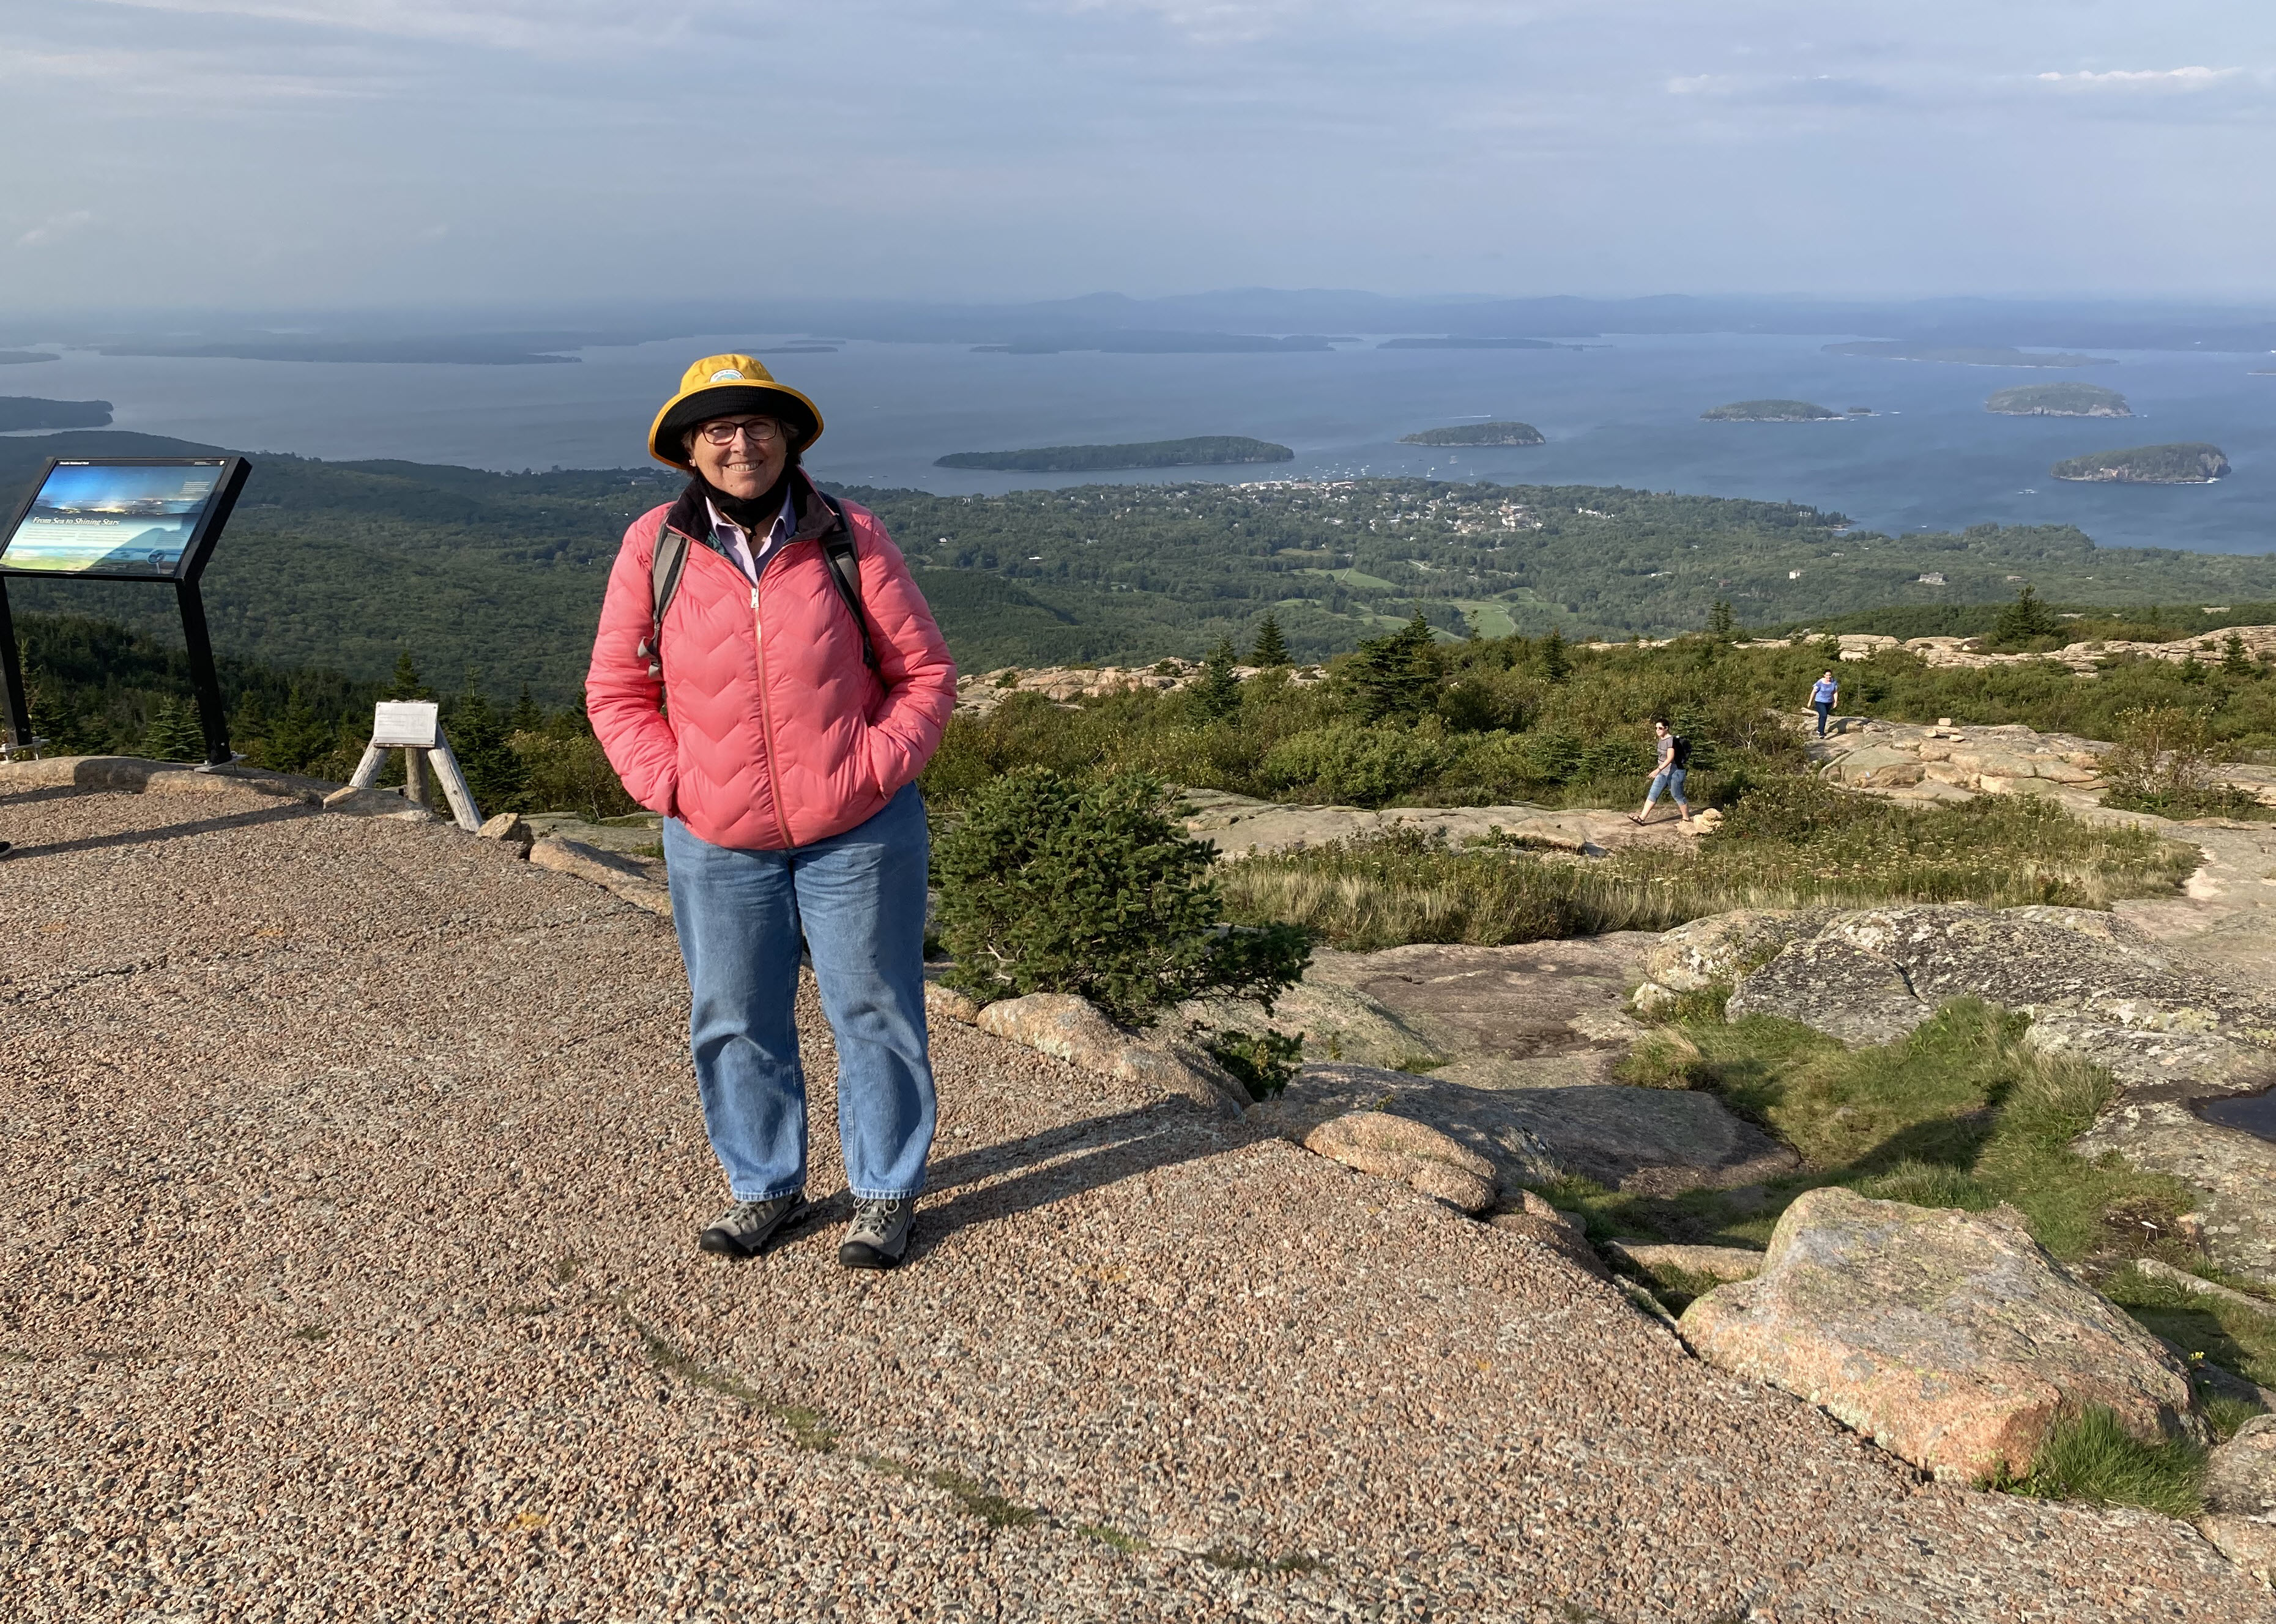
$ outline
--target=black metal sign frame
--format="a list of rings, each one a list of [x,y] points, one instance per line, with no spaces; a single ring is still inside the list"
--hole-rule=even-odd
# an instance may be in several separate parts
[[[42,742],[33,736],[20,657],[6,592],[7,579],[81,579],[171,583],[175,589],[209,767],[226,765],[233,759],[199,584],[214,545],[231,514],[252,468],[243,457],[49,458],[0,535],[0,548],[14,538],[40,493],[58,467],[213,467],[218,470],[217,487],[207,501],[171,573],[129,574],[101,571],[50,571],[0,566],[0,681],[4,681],[8,755],[27,754]]]

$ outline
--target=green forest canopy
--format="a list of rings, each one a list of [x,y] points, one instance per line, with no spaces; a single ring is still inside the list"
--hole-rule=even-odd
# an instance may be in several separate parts
[[[1244,649],[1271,610],[1299,660],[1344,651],[1421,611],[1445,635],[1662,636],[1703,627],[1719,598],[1749,626],[1795,623],[1866,611],[2007,603],[2026,582],[2045,601],[2070,605],[2231,604],[2276,599],[2276,558],[2098,547],[2072,526],[1977,526],[1958,533],[1876,534],[1809,506],[1621,489],[1402,479],[1105,485],[966,497],[847,487],[899,539],[965,668],[1199,656],[1225,635]],[[527,684],[543,705],[568,705],[580,689],[606,573],[629,521],[677,493],[677,476],[649,469],[508,473],[391,461],[333,463],[262,454],[205,581],[216,646],[230,654],[384,680],[404,649],[447,691],[471,668],[501,701]],[[93,615],[171,641],[179,637],[172,595],[153,585],[17,580],[10,588],[19,611]],[[50,455],[193,455],[216,449],[119,431],[0,440],[0,495],[17,500]]]

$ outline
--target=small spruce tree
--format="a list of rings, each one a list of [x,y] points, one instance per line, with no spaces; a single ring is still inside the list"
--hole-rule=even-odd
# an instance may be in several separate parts
[[[142,747],[144,756],[156,760],[204,761],[207,752],[203,732],[193,704],[168,698],[157,700],[152,706]]]
[[[1735,620],[1732,604],[1726,600],[1718,599],[1712,603],[1708,622],[1708,634],[1718,641],[1729,641],[1735,634]]]
[[[292,687],[284,714],[269,728],[262,745],[262,764],[277,770],[298,773],[306,771],[337,748],[337,729],[319,716],[300,686]]]
[[[523,683],[519,697],[506,724],[509,733],[537,733],[543,729],[546,719],[544,712],[535,701],[529,684]]]
[[[504,812],[527,810],[528,770],[512,747],[505,723],[477,684],[475,673],[469,671],[466,689],[451,702],[444,721],[445,732],[478,808],[486,816]]]
[[[2003,608],[1995,625],[1994,638],[2002,643],[2019,643],[2057,634],[2061,623],[2054,611],[2037,598],[2034,588],[2027,583],[2020,589],[2015,601]]]
[[[1262,669],[1290,666],[1293,662],[1275,612],[1268,610],[1257,631],[1251,652],[1250,663]]]
[[[436,696],[433,690],[425,684],[408,651],[399,651],[391,682],[380,696],[384,699],[396,701],[436,699]]]
[[[1214,721],[1237,714],[1240,706],[1240,681],[1236,673],[1237,656],[1229,637],[1224,637],[1210,651],[1191,691],[1193,706],[1203,720]]]
[[[2249,655],[2241,635],[2232,631],[2224,641],[2220,667],[2225,676],[2248,677],[2257,675],[2257,668]]]
[[[1538,650],[1543,677],[1551,684],[1561,684],[1569,677],[1572,667],[1567,646],[1559,628],[1552,627],[1542,641]]]
[[[1416,716],[1432,706],[1441,674],[1434,639],[1428,622],[1418,608],[1408,623],[1396,632],[1362,642],[1342,674],[1350,689],[1353,708],[1362,721],[1369,721]]]

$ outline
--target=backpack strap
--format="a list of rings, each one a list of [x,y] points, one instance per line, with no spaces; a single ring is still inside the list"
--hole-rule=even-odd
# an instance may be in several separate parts
[[[820,539],[831,581],[861,633],[864,664],[874,673],[881,671],[861,585],[857,546],[839,501],[816,487],[816,492],[838,522],[836,529]],[[638,646],[635,653],[648,661],[650,676],[661,676],[661,634],[664,616],[684,571],[690,542],[687,535],[668,525],[660,529],[651,566],[652,623],[649,636]]]
[[[839,501],[816,487],[816,491],[838,521],[838,528],[820,540],[834,585],[860,631],[865,665],[874,673],[881,672],[869,618],[865,610],[860,576],[857,546]]]
[[[636,647],[636,654],[649,661],[649,676],[661,677],[661,631],[665,611],[677,589],[687,559],[690,538],[667,524],[660,527],[651,565],[652,622],[649,635]]]

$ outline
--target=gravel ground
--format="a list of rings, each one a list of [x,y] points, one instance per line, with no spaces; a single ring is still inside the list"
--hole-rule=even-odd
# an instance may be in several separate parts
[[[1618,1295],[1537,1247],[1302,1152],[956,1026],[935,1033],[945,1125],[910,1265],[881,1277],[837,1268],[841,1169],[821,1145],[810,1192],[837,1205],[769,1258],[734,1265],[697,1253],[692,1234],[721,1199],[683,1054],[684,986],[668,926],[598,890],[448,829],[327,815],[249,793],[118,795],[54,789],[0,796],[0,1593],[9,1620],[2272,1620],[2276,1605],[2181,1524],[1932,1487],[1811,1408],[1708,1370]],[[831,1137],[827,1031],[808,1011],[819,1138]]]

